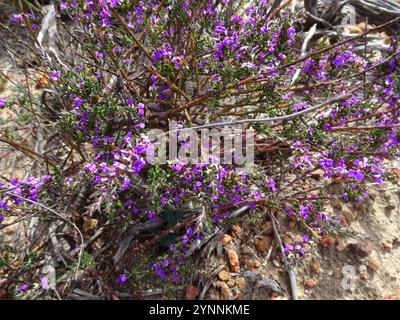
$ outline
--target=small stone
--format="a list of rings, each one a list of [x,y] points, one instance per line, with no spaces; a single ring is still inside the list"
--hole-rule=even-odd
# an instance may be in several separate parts
[[[321,273],[321,265],[319,261],[314,259],[313,260],[310,265],[311,269],[314,273],[319,274]]]
[[[244,278],[242,277],[240,277],[235,280],[235,284],[242,290],[246,287],[246,282]]]
[[[209,296],[208,298],[207,296],[208,300],[212,300],[216,301],[219,300],[219,296],[217,292],[212,292]]]
[[[235,251],[231,249],[229,250],[228,251],[228,256],[231,268],[233,272],[240,272],[239,260],[236,251]]]
[[[187,285],[185,289],[184,299],[187,300],[195,300],[197,297],[199,293],[199,289],[196,287],[192,285]]]
[[[286,235],[285,234],[282,238],[282,241],[284,245],[290,245],[292,242],[292,240],[290,236]]]
[[[92,230],[96,229],[98,224],[98,220],[96,219],[94,219],[83,217],[83,228],[85,231]]]
[[[336,250],[339,252],[341,252],[345,251],[346,247],[342,244],[341,243],[336,246]]]
[[[249,259],[246,259],[245,264],[248,270],[253,271],[255,268],[254,261]]]
[[[320,241],[319,243],[323,246],[327,247],[330,246],[334,245],[336,243],[336,239],[333,237],[328,235],[324,235]]]
[[[254,244],[256,249],[261,252],[267,252],[270,248],[272,244],[272,238],[268,236],[264,236],[260,239],[255,239]]]
[[[311,177],[314,179],[319,179],[324,173],[325,172],[321,169],[318,169],[312,172],[311,173]]]
[[[226,283],[224,282],[219,281],[218,283],[217,281],[216,288],[217,286],[220,290],[220,298],[224,300],[229,300],[233,298],[233,295],[230,289]]]
[[[265,223],[265,227],[263,233],[268,236],[272,236],[274,231],[273,230],[272,222],[268,221]]]
[[[224,234],[222,240],[222,245],[224,246],[231,242],[232,238],[230,235],[226,234]]]
[[[385,240],[381,242],[381,244],[384,250],[389,251],[391,250],[393,246],[392,245],[392,244],[387,241],[385,241]]]
[[[360,275],[360,279],[364,281],[368,280],[369,278],[368,273],[363,273]]]
[[[348,244],[348,248],[353,252],[359,256],[362,257],[367,257],[372,251],[372,247],[366,242],[361,242],[359,243],[352,243]]]
[[[357,214],[356,212],[349,209],[345,209],[344,211],[343,209],[343,213],[342,211],[344,217],[346,218],[347,222],[351,222],[356,220],[357,218]]]
[[[342,225],[342,226],[347,228],[349,226],[347,221],[345,217],[341,215],[337,215],[337,218],[340,225]]]
[[[368,267],[376,272],[379,270],[380,266],[380,264],[378,260],[373,258],[372,258],[367,261],[367,265]]]
[[[230,288],[235,286],[235,281],[231,279],[231,280],[228,281],[227,284]]]
[[[316,283],[315,282],[313,279],[309,278],[305,280],[305,285],[306,287],[311,289],[312,288],[314,287]]]
[[[393,174],[398,178],[400,179],[400,169],[398,168],[394,168],[393,170]]]
[[[280,268],[282,267],[282,265],[277,259],[274,259],[273,261],[272,259],[272,263],[275,267]]]
[[[251,252],[251,251],[248,247],[247,245],[243,245],[242,244],[241,249],[242,254],[250,254]]]
[[[218,275],[219,279],[223,281],[227,281],[230,277],[230,273],[226,270],[222,270],[222,271],[218,273]]]
[[[239,260],[240,265],[246,265],[249,259],[248,256],[242,255]]]
[[[236,236],[240,239],[242,239],[243,236],[243,232],[242,228],[238,225],[233,225],[232,228],[233,231],[235,236]]]
[[[341,211],[343,207],[342,201],[337,199],[333,199],[331,202],[332,207],[335,209],[337,210],[335,211]]]

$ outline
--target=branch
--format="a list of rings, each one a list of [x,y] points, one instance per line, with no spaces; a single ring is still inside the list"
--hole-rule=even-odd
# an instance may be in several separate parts
[[[168,131],[167,133],[182,132],[190,130],[194,130],[207,129],[217,127],[221,127],[229,125],[247,124],[262,123],[272,122],[279,121],[287,121],[314,111],[322,108],[328,105],[330,105],[346,99],[352,96],[353,92],[359,89],[359,87],[357,87],[350,92],[350,93],[339,96],[326,101],[322,103],[306,109],[288,115],[268,118],[260,119],[245,119],[228,122],[220,122],[208,124],[203,125],[189,128],[185,128]]]
[[[284,264],[289,276],[290,283],[292,290],[292,296],[293,300],[298,300],[298,293],[296,281],[296,277],[294,272],[290,267],[285,254],[283,244],[278,232],[273,214],[270,214],[271,219],[275,237],[279,245],[281,251]]]

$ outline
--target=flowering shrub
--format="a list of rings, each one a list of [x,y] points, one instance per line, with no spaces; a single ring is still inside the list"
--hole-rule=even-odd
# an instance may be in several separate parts
[[[10,212],[10,206],[21,205],[45,212],[50,205],[70,222],[77,217],[94,218],[118,234],[123,230],[143,230],[150,224],[161,231],[137,235],[138,242],[103,274],[113,274],[115,285],[124,286],[130,278],[128,258],[138,256],[151,247],[163,247],[144,268],[149,268],[159,277],[175,282],[182,281],[187,262],[193,252],[219,231],[229,227],[239,208],[246,208],[245,217],[259,211],[276,218],[283,217],[294,220],[305,241],[285,244],[284,252],[293,265],[306,253],[305,246],[316,244],[322,236],[341,233],[343,228],[329,204],[330,199],[342,198],[346,202],[358,202],[366,197],[368,183],[383,183],[385,175],[385,160],[398,156],[400,141],[399,94],[400,90],[399,69],[400,46],[394,39],[385,51],[366,55],[354,44],[358,37],[330,44],[328,39],[322,37],[308,54],[301,54],[302,41],[300,17],[271,6],[271,1],[258,0],[245,7],[243,1],[225,0],[162,1],[108,0],[71,0],[60,2],[57,9],[59,28],[66,45],[55,55],[36,45],[39,71],[49,79],[46,101],[34,99],[40,111],[40,122],[57,135],[62,152],[50,158],[40,154],[34,154],[44,176],[0,184],[0,223]],[[188,142],[181,131],[186,128],[221,127],[239,122],[255,130],[255,164],[247,163],[242,171],[234,164],[224,164],[210,157],[207,162],[191,163],[179,157],[162,164],[150,164],[145,155],[156,148],[148,133],[152,128],[167,131],[171,119],[179,123],[176,135],[181,146]],[[40,31],[40,23],[34,14],[22,13],[12,18],[13,22],[29,29],[33,46]],[[78,269],[86,265],[81,250],[92,254],[90,246],[84,246],[75,232],[69,253],[71,265],[78,261]],[[0,98],[0,108],[16,109],[29,102],[19,96]],[[24,293],[29,287],[20,285],[17,290]],[[116,251],[120,243],[114,242],[110,248]]]

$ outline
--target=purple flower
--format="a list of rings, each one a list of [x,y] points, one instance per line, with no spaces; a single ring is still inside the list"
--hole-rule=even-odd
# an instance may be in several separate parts
[[[167,280],[167,277],[163,270],[158,263],[157,265],[156,263],[155,267],[155,271],[156,273],[160,278],[165,280],[166,278]]]
[[[309,208],[305,206],[301,205],[299,211],[299,216],[302,217],[305,221],[308,217],[309,211]]]
[[[347,50],[340,54],[333,59],[332,62],[336,67],[340,67],[344,65],[347,61],[349,61],[352,55],[351,51]]]
[[[267,187],[268,185],[268,189],[272,192],[276,192],[276,185],[275,181],[271,178],[268,178],[267,183],[268,181]]]
[[[0,108],[4,108],[5,104],[7,101],[5,98],[0,98]]]
[[[331,159],[325,158],[321,159],[318,162],[324,170],[328,170],[332,168],[334,163],[335,162]]]
[[[26,291],[29,287],[27,284],[21,284],[17,286],[17,291],[20,293],[22,293]]]
[[[4,218],[3,214],[0,213],[0,222],[1,224],[4,220]]]
[[[68,6],[67,2],[61,2],[60,5],[60,11],[63,11],[67,9],[68,7]]]
[[[353,178],[357,181],[361,182],[364,178],[364,176],[360,171],[352,169],[350,169],[347,174],[349,178]]]
[[[72,106],[77,107],[81,106],[83,104],[83,100],[81,98],[77,97],[76,97],[73,102],[72,105]]]
[[[116,7],[120,4],[120,0],[108,0],[109,3],[111,8],[115,8]]]
[[[104,53],[100,51],[96,51],[96,53],[95,54],[98,59],[102,59],[104,57]]]
[[[290,27],[286,32],[289,39],[288,40],[288,44],[293,44],[294,42],[294,37],[296,33],[296,31],[294,27]]]
[[[288,28],[286,32],[289,37],[292,38],[296,33],[296,31],[294,27],[289,27],[291,28]]]
[[[124,178],[123,182],[119,191],[121,192],[126,190],[129,186],[131,182],[131,181],[128,177],[124,177]]]
[[[292,245],[287,244],[286,246],[285,244],[284,251],[285,255],[288,255],[292,250],[293,252],[294,248]]]
[[[51,72],[51,76],[50,74],[51,79],[56,80],[54,81],[58,80],[59,77],[61,73],[60,71],[56,71],[52,73]]]
[[[163,55],[163,51],[161,50],[159,50],[155,52],[152,56],[152,61],[155,62],[160,61],[158,60],[162,59]]]
[[[143,103],[139,103],[137,107],[138,111],[137,112],[139,117],[140,115],[140,117],[144,116],[144,105]]]
[[[127,280],[128,279],[125,273],[121,273],[123,274],[120,274],[116,281],[117,284],[121,286],[124,285],[124,284]]]
[[[292,109],[295,112],[297,112],[308,108],[308,104],[306,103],[298,103],[294,105]]]
[[[41,288],[45,290],[49,288],[48,281],[49,280],[45,277],[43,277],[39,279],[41,286]]]

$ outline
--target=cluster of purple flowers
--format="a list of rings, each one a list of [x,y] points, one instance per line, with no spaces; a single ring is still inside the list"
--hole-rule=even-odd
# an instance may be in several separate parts
[[[347,202],[365,197],[363,182],[383,183],[384,161],[396,154],[400,145],[399,126],[399,54],[375,73],[376,81],[370,87],[374,99],[363,99],[356,93],[303,121],[296,119],[261,128],[259,137],[277,139],[262,152],[272,154],[275,149],[278,155],[266,156],[267,165],[260,161],[257,171],[246,175],[237,171],[235,166],[216,163],[187,164],[180,160],[156,166],[146,162],[146,154],[155,148],[145,133],[148,129],[165,126],[168,119],[179,119],[181,127],[224,116],[232,110],[250,114],[246,108],[257,106],[256,112],[264,112],[271,117],[303,111],[328,97],[349,93],[354,85],[350,76],[348,82],[335,81],[351,72],[356,73],[383,62],[385,57],[371,63],[359,55],[350,44],[304,59],[295,44],[297,40],[296,19],[289,14],[284,20],[271,14],[269,0],[253,1],[242,13],[233,15],[226,0],[176,1],[69,0],[60,2],[59,11],[70,16],[75,27],[79,29],[80,46],[86,55],[85,59],[70,63],[69,68],[51,65],[48,75],[64,99],[58,106],[60,128],[75,143],[87,142],[90,156],[82,165],[79,176],[63,177],[67,188],[87,183],[108,201],[104,208],[115,213],[118,223],[138,224],[148,220],[156,221],[168,206],[206,212],[186,225],[182,235],[168,247],[168,253],[152,263],[151,268],[161,279],[181,280],[180,270],[192,248],[227,223],[234,210],[247,205],[252,213],[262,207],[279,209],[309,230],[302,243],[286,244],[285,253],[291,261],[298,260],[305,254],[304,244],[312,238],[335,232],[335,214],[328,212],[321,193],[302,193],[305,182],[322,191],[332,181],[346,185],[338,192]],[[13,189],[8,193],[0,193],[0,212],[7,211],[9,202],[16,204],[24,202],[19,196],[35,201],[39,201],[41,188],[50,180],[47,176],[39,180],[32,178],[0,185],[1,189]],[[116,280],[117,285],[125,285],[130,274],[124,271]],[[369,128],[354,135],[350,134],[352,125]],[[398,44],[392,44],[386,55],[400,50]],[[23,25],[25,20],[21,14],[13,20]],[[297,70],[299,74],[295,88],[292,83]],[[0,97],[0,109],[6,105],[6,99]],[[317,185],[313,179],[318,172],[321,183]],[[394,126],[381,132],[378,127]],[[291,65],[298,58],[300,63]]]

